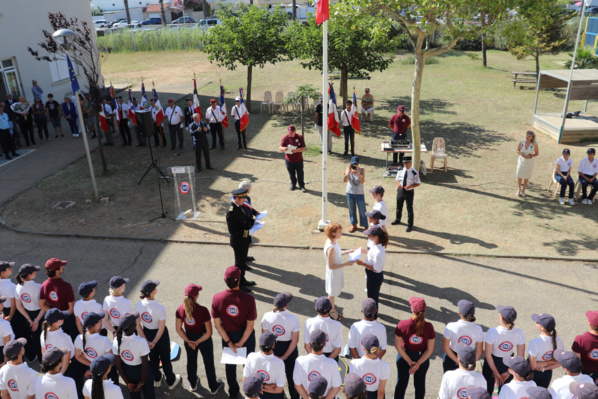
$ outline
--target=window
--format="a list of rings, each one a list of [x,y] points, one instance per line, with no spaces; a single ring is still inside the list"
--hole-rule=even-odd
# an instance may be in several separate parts
[[[49,63],[52,79],[53,83],[69,78],[68,68],[66,59],[57,59]],[[78,72],[77,64],[73,61],[73,67],[77,76]]]

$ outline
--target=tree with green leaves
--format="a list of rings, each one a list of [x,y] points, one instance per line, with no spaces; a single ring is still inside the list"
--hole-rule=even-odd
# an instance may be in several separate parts
[[[240,4],[234,11],[230,5],[226,5],[218,11],[218,16],[222,23],[210,29],[208,36],[208,42],[204,50],[208,55],[208,59],[220,66],[234,71],[239,64],[247,67],[246,103],[247,108],[251,111],[251,96],[252,74],[254,66],[262,68],[268,63],[274,64],[287,59],[285,48],[284,32],[288,21],[288,15],[279,7],[270,10],[251,5]]]
[[[354,9],[353,13],[359,15],[368,14],[378,16],[380,20],[385,21],[391,20],[402,27],[408,39],[412,43],[415,61],[412,89],[411,114],[414,155],[414,163],[418,168],[421,156],[420,151],[421,136],[420,125],[420,100],[425,60],[433,56],[439,55],[453,48],[460,39],[479,37],[481,33],[494,25],[489,23],[483,25],[471,23],[482,9],[486,14],[496,16],[495,22],[501,20],[508,8],[512,8],[517,0],[453,0],[449,1],[427,0],[348,0],[349,5]],[[444,39],[444,43],[438,47],[425,47],[426,39],[439,32]]]
[[[301,135],[304,135],[304,117],[310,113],[309,106],[306,109],[306,100],[310,99],[315,101],[319,99],[319,95],[317,93],[316,88],[310,84],[306,84],[298,87],[292,94],[290,92],[284,100],[285,104],[300,104],[301,133]]]
[[[365,15],[358,18],[346,18],[350,5],[345,2],[334,3],[330,5],[330,18],[328,22],[328,70],[340,70],[340,87],[339,94],[345,102],[348,97],[348,75],[354,75],[364,77],[368,77],[371,72],[385,70],[392,64],[397,44],[394,39],[389,39],[390,26],[377,23],[376,20]],[[289,26],[287,48],[292,57],[299,59],[302,67],[323,71],[322,27],[317,26],[314,17],[310,17],[306,23],[297,21]],[[376,34],[372,34],[374,30],[378,30]]]

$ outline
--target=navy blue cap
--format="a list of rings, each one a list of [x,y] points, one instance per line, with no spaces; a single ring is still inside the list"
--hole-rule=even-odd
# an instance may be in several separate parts
[[[568,149],[564,149],[562,153],[565,154],[571,155],[570,154],[570,150]]]
[[[319,375],[315,375],[311,380],[308,385],[308,394],[311,396],[324,397],[328,385],[327,380],[323,377]]]
[[[0,272],[2,272],[10,268],[14,267],[15,263],[16,262],[0,261]]]
[[[110,353],[98,357],[94,359],[91,363],[90,368],[91,373],[95,375],[104,375],[106,372],[115,361],[115,356]]]
[[[463,299],[458,302],[459,314],[460,312],[462,316],[473,315],[475,314],[475,308],[474,304],[470,301]]]
[[[114,276],[110,279],[110,283],[109,283],[111,288],[118,288],[125,284],[129,283],[129,279],[128,278],[124,278],[120,276]]]
[[[232,195],[235,197],[246,197],[248,189],[246,188],[239,188],[232,191]]]
[[[23,264],[19,269],[18,275],[19,274],[25,276],[29,275],[40,270],[42,268],[39,266],[35,266],[31,264]]]
[[[375,335],[371,334],[367,334],[362,337],[362,338],[361,342],[364,348],[368,353],[374,348],[379,348],[380,346],[378,338]]]
[[[53,347],[47,350],[46,350],[42,356],[42,361],[51,364],[55,364],[59,362],[62,358],[64,355],[68,353],[68,349],[64,348]]]
[[[531,319],[532,317],[532,320],[539,324],[548,331],[552,331],[556,327],[556,323],[554,317],[548,314],[532,314]]]
[[[472,385],[470,385],[466,387],[466,391],[469,398],[470,399],[490,399],[491,397],[486,388],[482,388],[478,386]]]
[[[51,325],[52,324],[58,321],[66,319],[69,315],[69,311],[62,311],[56,308],[51,309],[45,313],[45,319],[47,323]]]
[[[580,399],[598,399],[598,387],[593,383],[582,383],[572,382],[569,386],[570,392]]]
[[[526,392],[529,396],[529,399],[552,399],[552,395],[550,393],[546,388],[542,387],[534,386],[536,387],[531,387],[527,388]]]
[[[472,348],[471,346],[460,343],[458,343],[455,351],[456,351],[459,357],[460,362],[466,365],[471,364],[475,364],[476,360],[476,353],[475,348]]]
[[[139,314],[138,312],[134,312],[132,313],[127,313],[122,316],[122,318],[120,326],[123,330],[126,330],[134,324],[137,322],[135,321],[139,318]]]
[[[262,347],[272,347],[274,346],[276,342],[277,336],[270,331],[265,331],[267,332],[262,333],[259,339],[259,346]]]
[[[377,185],[367,191],[371,192],[369,193],[384,194],[385,190],[381,185]]]
[[[327,337],[325,332],[319,329],[316,329],[310,333],[309,342],[311,344],[316,344],[325,345],[327,340]]]
[[[361,377],[354,373],[350,373],[346,375],[344,382],[345,384],[345,391],[348,396],[353,396],[361,394],[366,391],[366,386]]]
[[[514,371],[519,375],[524,378],[530,373],[531,369],[529,362],[519,355],[514,357],[507,357],[503,359],[503,363]]]
[[[78,290],[79,295],[85,298],[90,295],[93,290],[98,284],[96,280],[92,280],[94,281],[80,283]]]
[[[7,301],[9,299],[5,296],[0,296],[0,304],[1,304]]]
[[[355,155],[354,154],[351,158],[351,159],[350,163],[353,164],[359,164],[359,157]]]
[[[375,225],[370,227],[366,230],[364,230],[363,234],[368,235],[372,235],[380,237],[383,233],[383,230],[381,226],[379,225]]]
[[[262,390],[264,380],[264,376],[260,373],[256,373],[251,375],[246,378],[243,384],[243,391],[247,396],[251,397],[255,397],[259,395]]]
[[[596,152],[597,151],[593,148],[590,148],[585,152],[595,154]]]
[[[517,317],[517,313],[515,309],[511,306],[505,306],[499,305],[498,307],[497,305],[497,310],[501,315],[505,321],[511,322],[515,321]]]
[[[289,292],[283,292],[285,293],[280,293],[275,297],[274,302],[274,306],[276,306],[276,308],[281,309],[285,308],[292,299],[293,298],[291,293]]]
[[[23,347],[26,345],[27,341],[25,338],[19,338],[14,340],[13,340],[4,345],[4,347],[3,351],[4,355],[10,359],[15,359],[20,353]]]
[[[315,308],[318,313],[323,314],[328,313],[332,309],[332,305],[330,299],[324,296],[317,299],[315,304]]]
[[[387,218],[378,210],[373,210],[373,211],[365,213],[366,217],[368,217],[379,220],[384,220]]]
[[[91,327],[95,325],[105,317],[105,315],[106,314],[102,313],[89,312],[84,315],[83,320],[83,326],[86,328]]]
[[[141,286],[140,290],[142,293],[149,294],[155,290],[156,288],[160,283],[159,281],[155,280],[148,280],[144,282],[143,282]]]

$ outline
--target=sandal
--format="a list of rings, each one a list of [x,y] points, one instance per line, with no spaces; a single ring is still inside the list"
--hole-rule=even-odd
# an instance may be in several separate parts
[[[330,316],[333,320],[338,321],[342,321],[342,314],[338,313],[335,308],[330,311]]]

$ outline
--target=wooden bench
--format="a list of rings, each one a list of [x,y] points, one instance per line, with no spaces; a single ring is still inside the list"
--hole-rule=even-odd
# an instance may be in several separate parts
[[[512,80],[514,88],[515,88],[517,83],[524,83],[537,84],[537,76],[536,72],[512,72],[513,76]],[[521,77],[518,76],[521,75]]]

